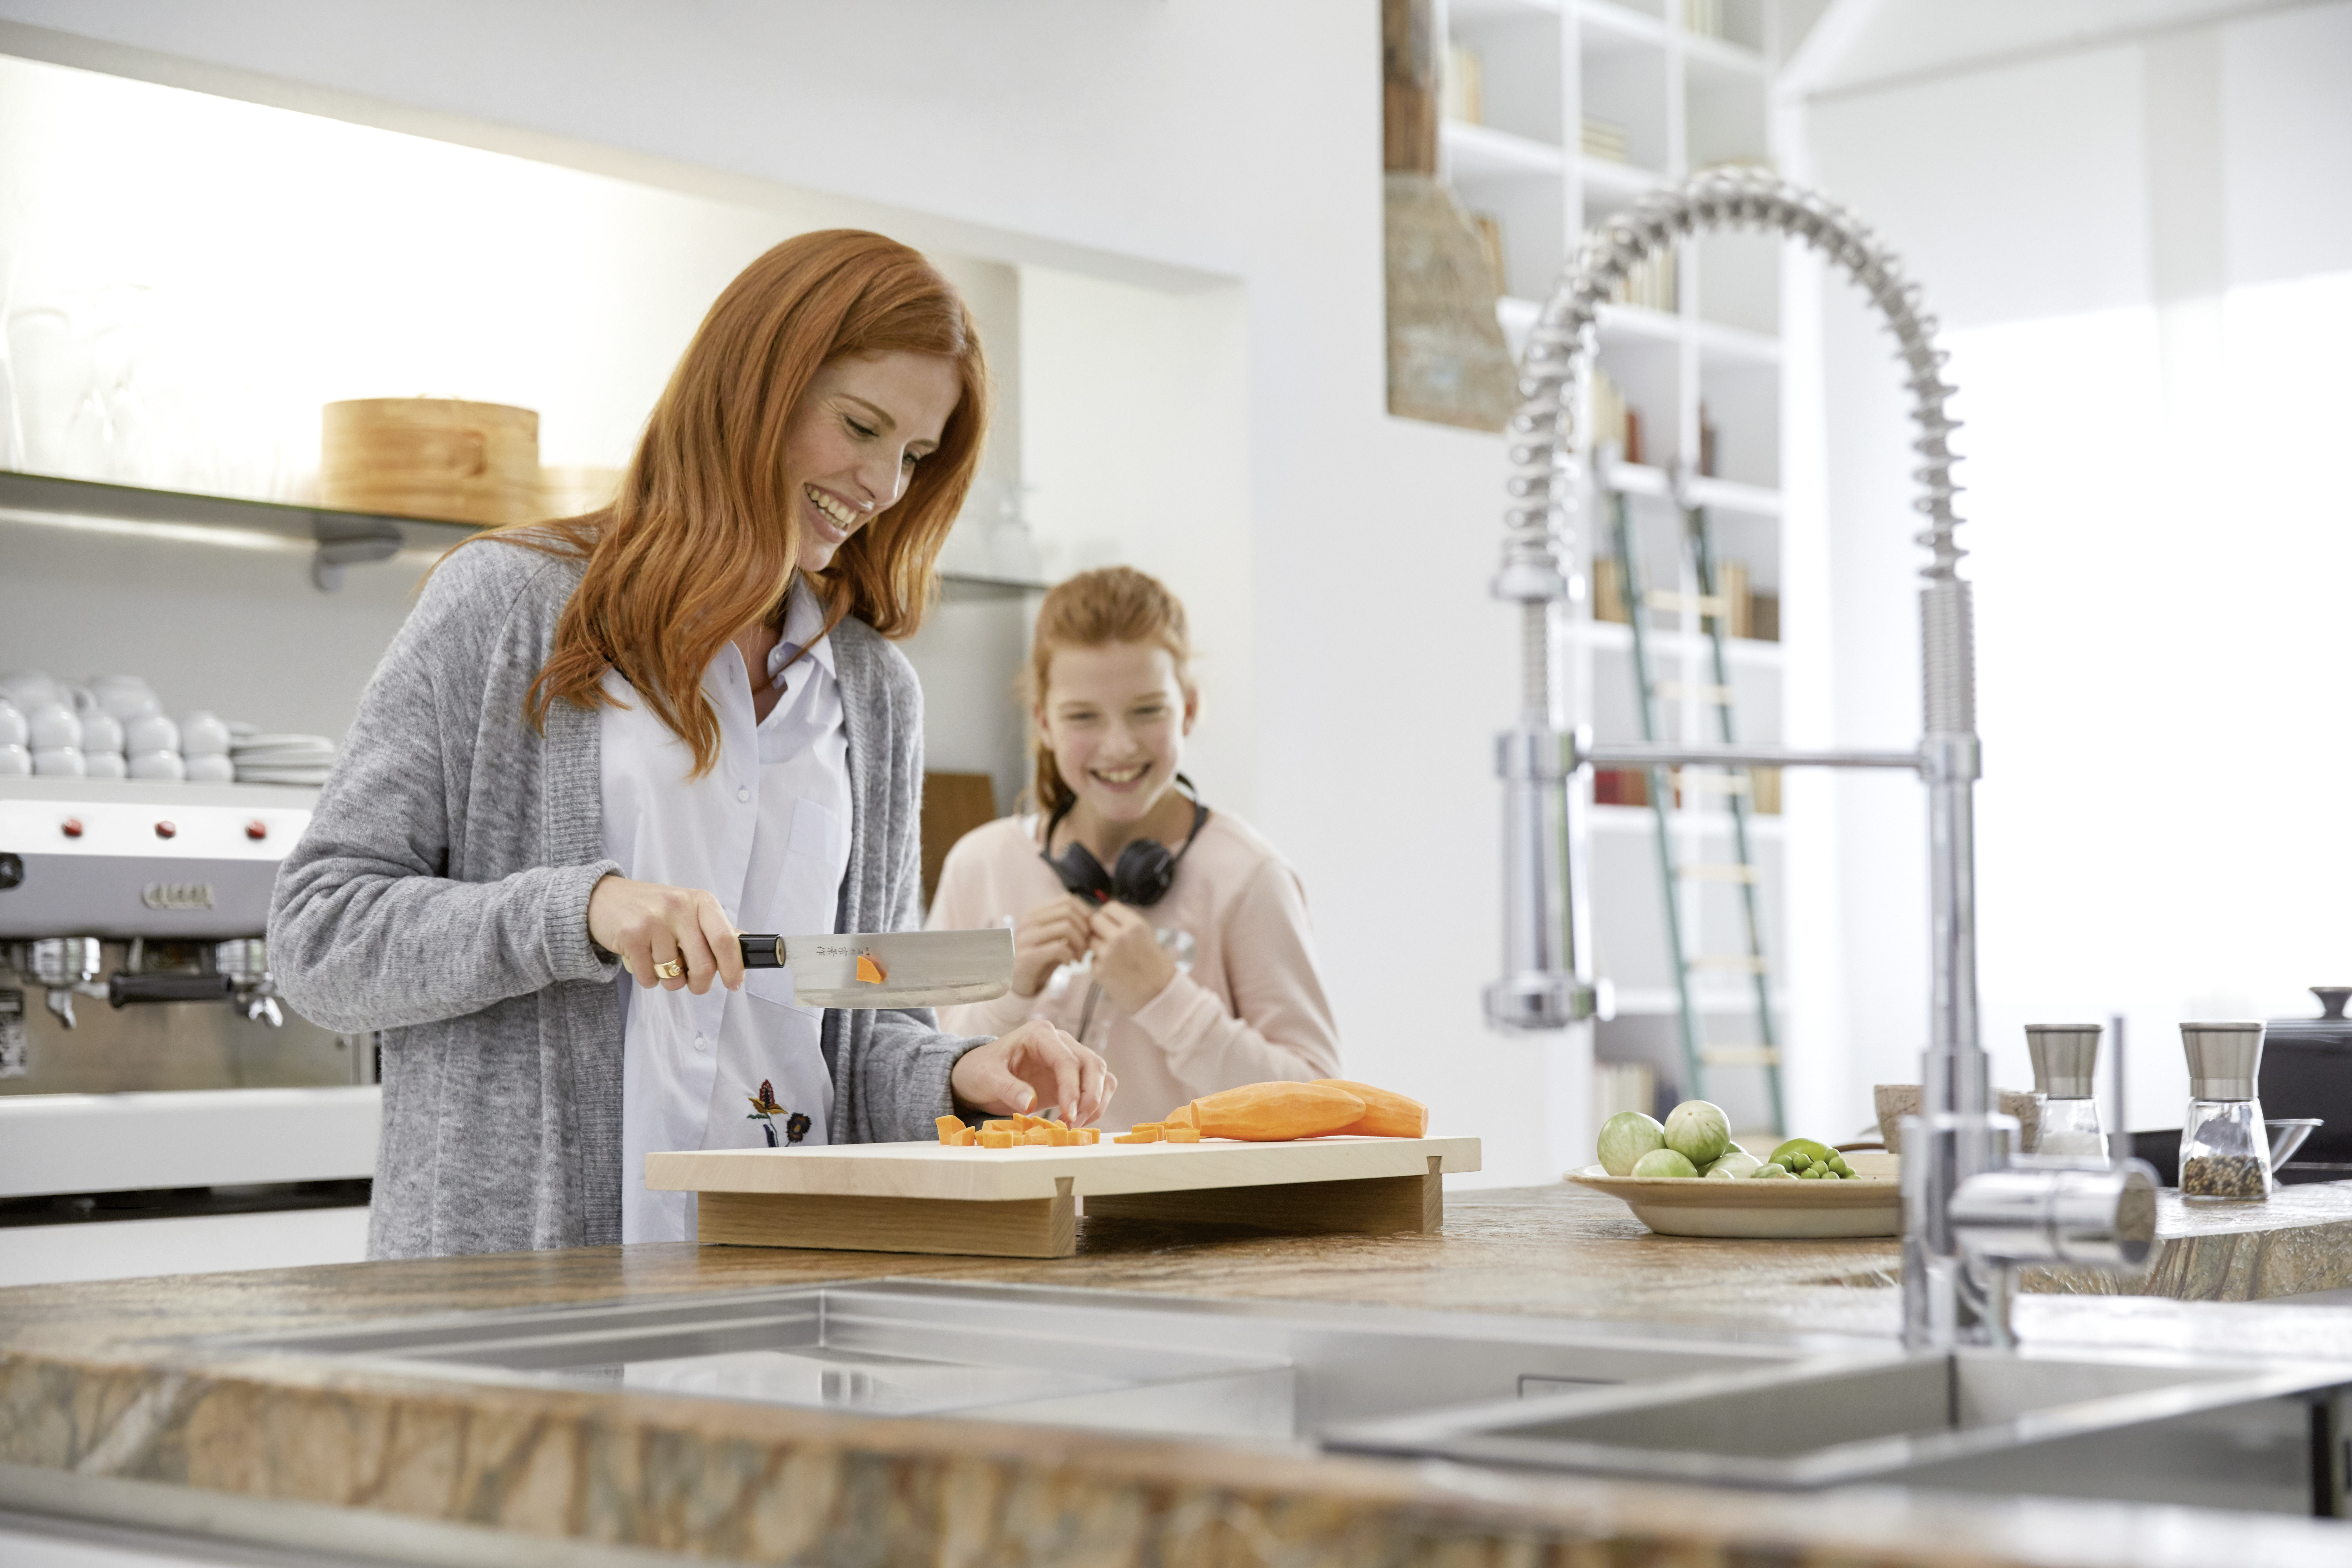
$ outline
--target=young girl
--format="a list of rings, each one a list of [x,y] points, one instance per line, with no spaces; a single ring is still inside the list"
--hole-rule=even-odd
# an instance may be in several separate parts
[[[1039,611],[1027,682],[1035,732],[1034,797],[1040,812],[999,820],[963,837],[948,855],[929,919],[937,929],[1013,924],[1016,963],[1011,994],[995,1001],[941,1009],[942,1026],[960,1034],[1000,1034],[1032,1019],[1048,1020],[1102,1055],[1117,1085],[1104,1124],[1156,1120],[1196,1097],[1250,1082],[1338,1076],[1340,1067],[1334,1026],[1317,970],[1299,879],[1267,842],[1238,817],[1195,793],[1178,770],[1198,710],[1183,608],[1159,581],[1128,567],[1086,572],[1054,588]]]

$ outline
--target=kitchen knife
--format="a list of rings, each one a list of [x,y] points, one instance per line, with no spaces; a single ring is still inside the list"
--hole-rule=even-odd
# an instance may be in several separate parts
[[[861,1009],[887,1009],[985,1001],[1003,995],[1009,988],[1013,964],[1013,932],[1002,927],[974,930],[808,935],[743,934],[739,938],[746,968],[791,968],[796,1002],[806,1006]]]

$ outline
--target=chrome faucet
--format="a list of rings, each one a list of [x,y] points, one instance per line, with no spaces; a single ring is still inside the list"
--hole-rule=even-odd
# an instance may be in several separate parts
[[[1844,209],[1763,169],[1711,170],[1643,199],[1591,233],[1543,307],[1522,355],[1518,409],[1506,431],[1511,465],[1505,552],[1494,595],[1522,606],[1523,705],[1517,724],[1499,739],[1498,763],[1506,785],[1505,973],[1485,994],[1489,1019],[1511,1029],[1560,1028],[1596,1012],[1586,898],[1583,771],[1594,765],[1896,768],[1918,773],[1928,792],[1933,981],[1920,1116],[1905,1126],[1904,1321],[1906,1343],[1919,1349],[2011,1342],[2008,1305],[2019,1263],[2071,1263],[2113,1270],[2138,1266],[2154,1237],[2153,1172],[2133,1161],[2102,1173],[2020,1168],[2011,1158],[2018,1123],[1993,1110],[1977,1015],[1971,795],[1978,773],[1970,585],[1959,576],[1947,384],[1932,319],[1890,251]],[[1564,726],[1554,712],[1551,618],[1575,594],[1568,543],[1591,436],[1578,429],[1579,395],[1593,354],[1598,308],[1636,267],[1686,235],[1748,226],[1799,237],[1837,261],[1871,298],[1896,338],[1912,404],[1928,563],[1921,574],[1924,737],[1914,752],[1806,751],[1756,745],[1594,744],[1587,730]]]

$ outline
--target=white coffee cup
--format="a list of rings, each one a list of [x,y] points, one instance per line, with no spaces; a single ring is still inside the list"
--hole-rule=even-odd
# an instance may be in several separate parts
[[[209,710],[195,710],[186,715],[181,721],[181,751],[184,756],[226,755],[229,750],[231,737],[226,722]]]
[[[29,727],[23,713],[12,704],[5,700],[0,700],[0,745],[11,745],[20,748],[26,747],[29,738]]]
[[[79,750],[82,743],[83,732],[80,721],[66,704],[54,699],[32,708],[26,715],[29,735],[28,743],[36,752],[45,750],[62,749]]]
[[[79,747],[73,746],[35,748],[31,753],[32,772],[38,776],[79,777],[87,776],[85,758]]]
[[[121,752],[84,751],[85,776],[91,778],[121,779],[128,776],[126,757]]]
[[[144,680],[135,676],[106,676],[94,679],[89,684],[103,709],[119,720],[127,721],[143,714],[162,711],[160,700]]]
[[[233,783],[236,776],[234,762],[225,753],[199,753],[184,757],[186,781],[194,783]]]
[[[125,750],[132,754],[153,752],[167,752],[176,754],[180,752],[181,732],[177,722],[158,711],[131,719],[125,722]]]
[[[100,709],[81,715],[82,738],[81,744],[86,753],[110,752],[120,755],[124,750],[125,736],[122,722],[110,711]]]
[[[24,670],[0,676],[0,695],[4,695],[16,706],[27,711],[45,703],[58,700],[60,693],[54,679],[40,671]]]
[[[185,763],[177,750],[136,750],[127,757],[128,777],[140,780],[180,782],[186,778]]]
[[[0,743],[0,776],[27,776],[33,772],[30,752],[20,743]]]

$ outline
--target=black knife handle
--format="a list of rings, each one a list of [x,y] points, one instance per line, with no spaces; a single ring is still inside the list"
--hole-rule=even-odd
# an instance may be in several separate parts
[[[742,963],[747,969],[783,968],[787,966],[782,939],[776,934],[740,934],[740,940]]]

